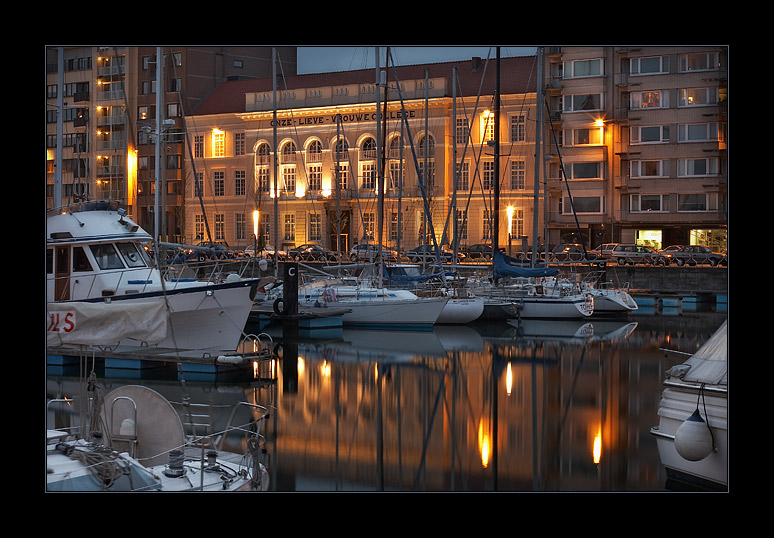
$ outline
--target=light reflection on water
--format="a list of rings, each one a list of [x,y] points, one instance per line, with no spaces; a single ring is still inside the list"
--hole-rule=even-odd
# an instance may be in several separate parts
[[[425,333],[355,330],[344,330],[336,339],[304,339],[283,341],[280,328],[270,328],[278,358],[274,383],[252,379],[252,369],[213,376],[179,375],[175,365],[134,372],[126,370],[98,371],[98,380],[108,390],[124,384],[144,384],[175,402],[187,396],[194,402],[215,404],[215,414],[227,415],[237,402],[246,400],[277,407],[265,430],[273,491],[663,491],[666,478],[650,428],[655,425],[665,370],[686,358],[658,348],[694,352],[726,318],[725,312],[684,312],[677,316],[637,315],[624,320],[580,322],[524,322],[518,327],[503,323],[437,327]],[[48,399],[77,389],[77,370],[48,375]],[[229,449],[239,450],[238,438]],[[213,419],[222,425],[224,416]]]

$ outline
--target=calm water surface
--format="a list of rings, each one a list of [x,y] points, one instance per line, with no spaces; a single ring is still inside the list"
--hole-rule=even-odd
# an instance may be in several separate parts
[[[615,321],[498,323],[441,327],[425,333],[345,330],[329,339],[284,340],[278,326],[262,329],[273,336],[278,360],[261,364],[257,375],[250,369],[214,375],[180,372],[175,364],[140,370],[94,368],[100,385],[107,391],[125,384],[141,384],[154,389],[173,402],[207,403],[214,429],[223,427],[236,403],[249,400],[275,409],[264,429],[273,491],[511,491],[515,492],[665,491],[666,476],[650,428],[658,423],[657,413],[665,370],[687,357],[663,349],[693,353],[724,322],[726,312],[646,313]],[[80,372],[92,367],[48,368],[47,398],[77,395],[81,391]],[[75,413],[54,416],[57,427],[71,426],[78,420]],[[242,438],[227,439],[229,450],[241,452]]]

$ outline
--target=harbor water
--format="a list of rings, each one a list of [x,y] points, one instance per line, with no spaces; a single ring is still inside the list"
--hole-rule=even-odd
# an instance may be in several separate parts
[[[190,371],[178,363],[160,363],[141,369],[110,366],[86,356],[75,365],[46,367],[46,399],[71,398],[83,393],[85,379],[90,373],[106,392],[122,385],[140,384],[152,388],[173,403],[191,402],[205,406],[200,428],[216,431],[227,421],[234,406],[246,400],[272,409],[263,432],[272,492],[667,492],[667,478],[650,428],[657,424],[664,372],[698,349],[726,319],[727,312],[714,306],[700,309],[645,308],[620,320],[491,322],[460,326],[437,326],[430,332],[404,332],[343,329],[284,338],[281,326],[248,327],[246,332],[271,335],[273,356],[251,367],[244,366],[212,372]],[[47,427],[77,427],[80,414],[65,404],[50,411]],[[241,452],[239,436],[230,449]]]

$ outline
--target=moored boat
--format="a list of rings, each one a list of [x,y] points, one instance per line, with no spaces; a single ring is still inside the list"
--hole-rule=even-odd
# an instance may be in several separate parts
[[[238,344],[250,311],[258,279],[244,279],[233,273],[218,281],[200,281],[190,278],[173,278],[163,274],[146,253],[143,244],[152,240],[151,236],[131,219],[116,202],[87,202],[48,212],[46,231],[47,255],[47,334],[50,345],[77,343],[81,323],[87,321],[87,311],[95,316],[88,319],[92,328],[98,322],[110,319],[130,319],[140,323],[157,315],[163,317],[168,309],[166,328],[159,320],[159,338],[140,340],[114,330],[121,322],[114,322],[112,329],[101,332],[103,339],[94,345],[134,347],[153,345],[161,348],[234,350]],[[140,313],[144,308],[153,313],[145,318]]]
[[[669,489],[728,490],[728,382],[727,378],[728,356],[728,324],[727,319],[706,343],[684,363],[674,366],[667,371],[658,412],[659,420],[658,426],[651,428],[651,433],[656,437],[661,461],[667,472]]]

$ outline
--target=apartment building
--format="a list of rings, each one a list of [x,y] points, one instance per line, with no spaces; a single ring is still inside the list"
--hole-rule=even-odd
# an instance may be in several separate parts
[[[726,47],[678,47],[624,46],[620,47],[546,47],[546,96],[550,110],[550,124],[559,141],[561,151],[548,147],[549,242],[577,240],[574,210],[588,244],[595,246],[603,242],[633,242],[659,247],[671,244],[707,244],[719,250],[727,248],[727,78],[728,56]]]
[[[46,79],[47,93],[46,128],[47,162],[46,199],[48,207],[82,199],[117,199],[122,201],[135,219],[150,232],[154,227],[156,167],[157,47],[68,47],[46,47]],[[167,241],[179,241],[183,236],[183,185],[188,147],[183,120],[216,85],[228,80],[271,76],[272,47],[196,47],[166,46],[162,49],[164,83],[162,87],[160,185],[165,186],[159,196],[165,217],[160,219],[160,236]],[[60,109],[62,122],[61,200],[55,202],[54,191],[57,155],[57,122]],[[296,47],[279,47],[286,71],[290,73],[296,72]],[[58,93],[61,72],[62,94]]]

